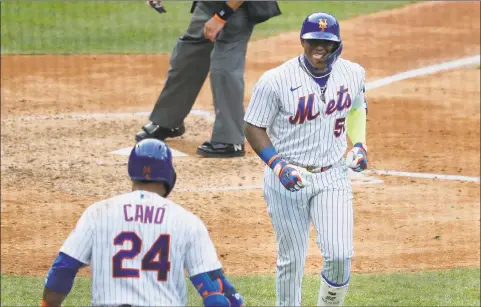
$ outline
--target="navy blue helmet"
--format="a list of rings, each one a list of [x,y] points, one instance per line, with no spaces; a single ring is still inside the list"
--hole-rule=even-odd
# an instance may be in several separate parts
[[[165,184],[167,191],[166,197],[172,190],[176,181],[176,175],[172,161],[172,153],[168,146],[162,141],[155,139],[144,139],[135,145],[131,151],[128,163],[128,171],[130,178],[134,181],[161,182]]]
[[[332,41],[338,43],[337,48],[330,54],[326,58],[326,64],[330,68],[340,55],[343,47],[341,38],[340,33],[340,28],[339,23],[336,18],[332,15],[328,13],[322,12],[316,12],[307,16],[302,25],[300,36],[301,39],[309,40],[312,39],[325,40]]]

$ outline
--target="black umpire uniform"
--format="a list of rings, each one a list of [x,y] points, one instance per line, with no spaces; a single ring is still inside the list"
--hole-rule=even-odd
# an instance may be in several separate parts
[[[211,139],[198,147],[197,154],[207,157],[227,157],[244,156],[244,135],[243,130],[245,109],[243,104],[244,96],[244,80],[245,60],[248,43],[255,25],[281,14],[277,1],[245,1],[230,17],[214,42],[204,37],[204,24],[213,17],[214,13],[222,10],[225,2],[221,1],[194,1],[191,9],[192,17],[189,25],[183,36],[179,38],[171,54],[169,71],[165,85],[157,100],[150,117],[151,122],[143,126],[141,131],[136,136],[136,142],[146,138],[157,138],[163,140],[167,138],[181,136],[185,133],[184,120],[192,108],[209,72],[214,105],[216,114]]]

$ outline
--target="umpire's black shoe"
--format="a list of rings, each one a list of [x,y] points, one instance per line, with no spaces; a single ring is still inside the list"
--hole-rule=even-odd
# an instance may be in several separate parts
[[[158,139],[163,141],[167,138],[177,137],[182,136],[185,132],[185,127],[183,123],[178,127],[174,128],[165,128],[158,125],[152,122],[150,122],[142,127],[143,130],[136,134],[136,142],[139,142],[145,139],[149,138],[153,138]]]
[[[245,156],[244,144],[230,144],[207,141],[202,144],[202,145],[198,147],[196,153],[201,156],[205,157],[214,158],[240,157]]]

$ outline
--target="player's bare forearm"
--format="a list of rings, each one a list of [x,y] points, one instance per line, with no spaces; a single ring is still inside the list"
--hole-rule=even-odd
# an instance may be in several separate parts
[[[220,32],[223,28],[227,21],[242,4],[244,1],[229,0],[225,2],[221,10],[215,12],[213,17],[209,20],[208,20],[204,26],[204,36],[211,41],[215,41]]]
[[[259,156],[262,150],[268,147],[273,146],[271,141],[266,132],[266,128],[257,127],[249,123],[245,123],[244,128],[244,132],[247,140],[251,146]]]
[[[274,173],[279,179],[282,185],[291,192],[297,191],[308,185],[305,180],[302,174],[302,170],[295,167],[282,159],[277,152],[268,136],[265,128],[258,127],[245,122],[244,131],[247,140],[251,146],[261,159],[272,169]]]
[[[45,306],[52,307],[57,307],[61,306],[62,302],[63,302],[67,295],[62,293],[55,292],[45,287],[44,289],[42,301],[42,306],[45,307]]]
[[[230,1],[226,1],[226,4],[235,11],[236,9],[242,5],[245,1],[240,1],[232,0],[228,0]]]

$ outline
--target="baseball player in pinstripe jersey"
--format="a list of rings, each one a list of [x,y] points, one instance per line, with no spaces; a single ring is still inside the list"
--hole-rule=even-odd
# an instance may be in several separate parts
[[[128,172],[133,183],[131,192],[111,198],[88,207],[79,220],[75,228],[63,245],[46,278],[42,302],[42,306],[59,306],[70,291],[77,271],[88,264],[92,264],[92,287],[91,304],[97,306],[187,306],[187,293],[184,275],[184,268],[188,273],[191,281],[202,297],[205,306],[242,306],[243,302],[241,297],[225,277],[215,249],[204,224],[198,217],[166,198],[175,185],[176,174],[172,164],[171,150],[161,140],[147,139],[140,142],[132,149],[128,164]]]
[[[347,170],[361,171],[367,168],[366,127],[366,102],[364,96],[365,71],[360,65],[341,58],[342,44],[339,25],[335,17],[328,13],[318,12],[308,16],[303,23],[300,36],[304,53],[263,74],[254,89],[245,117],[245,133],[249,143],[266,164],[264,172],[264,195],[276,235],[278,252],[276,286],[277,306],[301,306],[301,285],[307,253],[310,222],[314,225],[317,235],[317,242],[322,251],[323,263],[318,306],[342,306],[348,289],[353,249],[353,223],[352,192]],[[344,158],[347,147],[346,132],[354,146]]]

